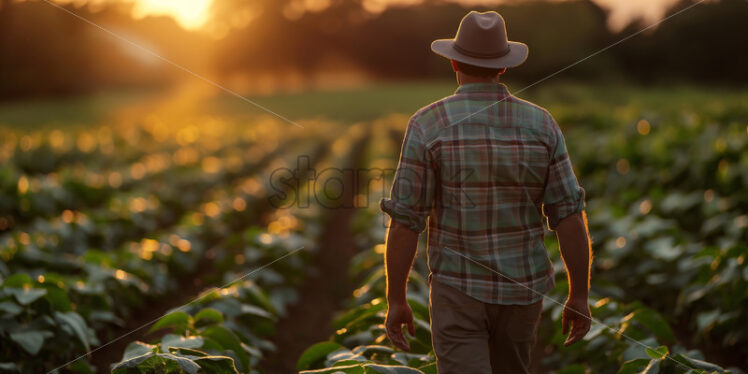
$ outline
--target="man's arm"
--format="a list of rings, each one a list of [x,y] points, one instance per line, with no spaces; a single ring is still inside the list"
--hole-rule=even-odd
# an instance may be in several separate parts
[[[586,213],[582,211],[561,219],[555,231],[559,242],[561,255],[565,265],[569,282],[569,294],[562,317],[562,330],[565,335],[571,328],[571,332],[565,342],[566,347],[583,338],[590,329],[591,315],[588,304],[591,257],[592,253],[588,230]]]
[[[387,235],[385,259],[385,269],[387,285],[387,297],[388,309],[385,324],[388,338],[397,347],[406,351],[411,349],[403,334],[402,325],[406,324],[411,335],[415,335],[412,312],[407,302],[407,282],[416,252],[419,234],[406,226],[392,219]]]
[[[388,309],[385,324],[387,336],[394,345],[408,352],[410,347],[402,332],[402,325],[406,324],[411,335],[415,334],[412,312],[407,302],[406,294],[407,280],[416,252],[419,233],[425,229],[428,216],[432,210],[436,183],[434,170],[430,167],[432,160],[426,146],[423,131],[414,116],[409,122],[403,142],[400,158],[392,187],[391,196],[380,201],[380,208],[392,218],[386,241],[385,266],[387,285],[387,295]]]

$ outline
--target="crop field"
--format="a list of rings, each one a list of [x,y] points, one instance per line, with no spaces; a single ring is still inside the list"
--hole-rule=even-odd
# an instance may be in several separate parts
[[[191,86],[169,93],[129,93],[68,101],[0,105],[0,372],[149,373],[437,373],[430,340],[425,256],[420,247],[407,294],[416,319],[416,336],[409,337],[412,352],[397,351],[385,337],[383,320],[386,309],[383,257],[387,222],[377,203],[388,193],[409,113],[455,90],[449,83],[422,82],[331,91],[292,93],[252,98],[258,103],[297,122],[302,128],[278,119],[241,100],[211,93],[202,86]],[[581,343],[564,348],[560,317],[568,286],[555,235],[549,231],[545,241],[555,269],[557,287],[545,300],[533,370],[538,373],[740,373],[748,367],[748,126],[748,92],[698,87],[635,87],[558,83],[518,94],[548,108],[562,127],[578,179],[587,192],[587,208],[594,253],[590,304],[596,323]]]

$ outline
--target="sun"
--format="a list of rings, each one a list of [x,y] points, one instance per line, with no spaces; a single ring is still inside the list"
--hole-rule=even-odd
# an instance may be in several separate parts
[[[212,0],[136,0],[133,15],[138,18],[151,15],[167,15],[176,19],[179,24],[188,29],[196,29],[201,27],[206,22],[208,13]]]

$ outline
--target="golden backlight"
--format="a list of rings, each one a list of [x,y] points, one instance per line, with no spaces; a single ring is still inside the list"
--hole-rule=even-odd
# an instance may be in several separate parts
[[[184,27],[188,29],[196,29],[202,26],[206,22],[212,0],[136,0],[133,14],[137,18],[152,15],[167,15],[173,17]]]
[[[197,29],[205,24],[213,0],[135,0],[134,16],[138,18],[151,15],[167,15],[173,17],[184,27],[188,29]],[[609,25],[614,29],[620,29],[634,19],[640,18],[648,23],[655,22],[663,16],[667,7],[671,6],[678,0],[592,0],[610,12]],[[364,0],[363,4],[366,9],[375,13],[382,11],[389,5],[395,4],[399,5],[419,3],[423,0]],[[302,0],[289,2],[290,9],[304,12],[303,8],[318,9],[329,4],[330,0]],[[516,0],[448,0],[469,5],[497,5],[511,3]]]

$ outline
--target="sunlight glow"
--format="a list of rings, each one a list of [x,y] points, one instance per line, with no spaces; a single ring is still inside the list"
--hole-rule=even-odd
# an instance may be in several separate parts
[[[208,20],[213,0],[118,0],[134,3],[133,15],[136,19],[154,15],[170,16],[186,29],[194,30],[203,27]],[[619,31],[631,22],[638,19],[648,24],[653,23],[662,18],[668,8],[676,4],[679,0],[591,0],[609,13],[608,25],[615,31]],[[331,4],[331,0],[291,0],[283,12],[289,19],[296,19],[302,16],[307,10],[313,12],[323,10]],[[425,0],[362,0],[363,8],[372,13],[379,13],[383,11],[389,6],[397,6],[421,4]],[[500,11],[501,5],[515,2],[515,0],[447,0],[445,1],[460,3],[466,6],[484,6],[495,7]],[[63,4],[71,3],[79,4],[101,5],[109,0],[55,0]],[[244,24],[252,18],[252,11],[245,14],[236,14],[238,18],[230,23]],[[546,0],[556,2],[569,0]]]
[[[140,18],[151,15],[166,15],[175,18],[179,24],[188,29],[196,29],[201,27],[207,20],[212,0],[137,0],[133,12],[133,16]]]

